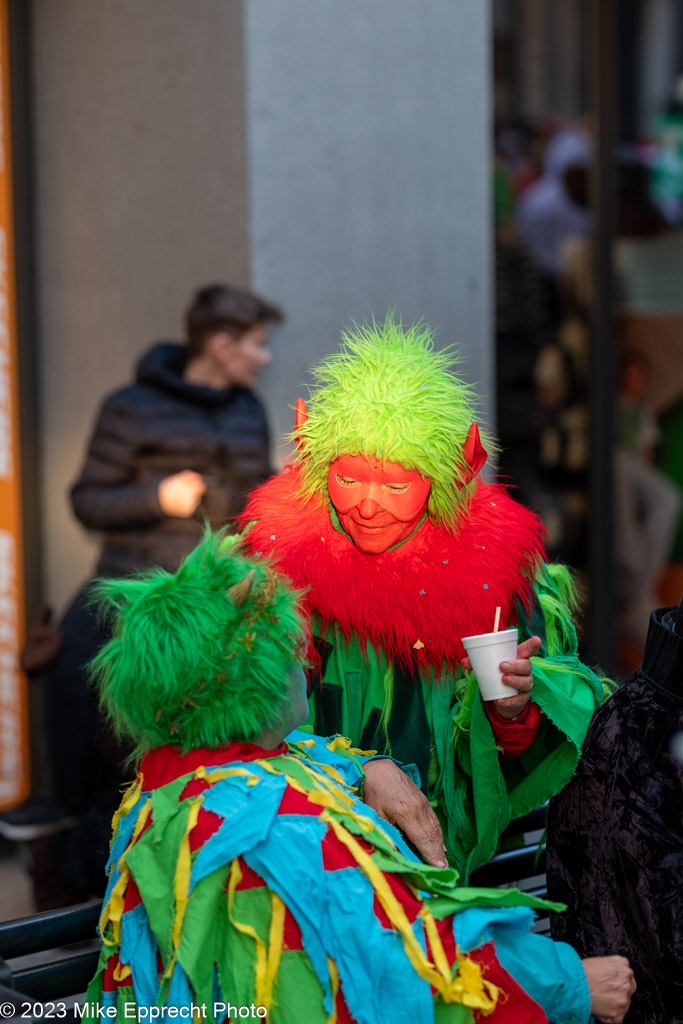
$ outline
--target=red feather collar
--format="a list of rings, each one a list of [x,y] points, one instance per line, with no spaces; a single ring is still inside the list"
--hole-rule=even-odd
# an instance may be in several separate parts
[[[252,521],[244,542],[253,554],[272,555],[279,568],[300,588],[309,588],[308,607],[321,618],[323,627],[337,623],[345,637],[354,632],[365,643],[384,649],[390,659],[442,668],[444,660],[453,667],[464,655],[460,637],[493,630],[496,606],[501,605],[500,629],[516,622],[516,597],[528,607],[532,592],[531,578],[543,555],[544,530],[539,517],[510,498],[501,486],[477,482],[466,520],[454,532],[426,521],[411,539],[395,550],[374,556],[359,552],[349,537],[332,526],[328,504],[317,497],[305,502],[298,493],[298,469],[287,466],[283,474],[272,478],[253,493],[240,520],[243,527]]]

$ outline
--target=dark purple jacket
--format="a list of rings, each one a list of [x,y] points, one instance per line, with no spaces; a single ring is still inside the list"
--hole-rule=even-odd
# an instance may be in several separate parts
[[[676,755],[683,726],[683,637],[671,631],[672,610],[660,609],[652,614],[643,664],[594,715],[575,776],[550,805],[547,851],[548,897],[569,904],[565,914],[551,915],[552,938],[568,942],[584,957],[618,954],[629,958],[638,986],[625,1024],[683,1024],[683,766]]]

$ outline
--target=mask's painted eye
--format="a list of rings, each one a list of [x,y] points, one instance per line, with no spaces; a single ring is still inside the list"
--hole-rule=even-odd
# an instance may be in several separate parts
[[[351,487],[359,485],[360,481],[355,479],[342,476],[336,473],[335,476],[337,482],[342,486],[347,487]]]

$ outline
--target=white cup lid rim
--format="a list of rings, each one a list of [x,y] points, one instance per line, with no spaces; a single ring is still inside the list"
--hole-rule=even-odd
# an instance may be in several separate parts
[[[488,643],[507,642],[512,638],[512,635],[517,636],[517,627],[510,627],[509,629],[493,632],[462,637],[460,642],[473,641],[477,640]]]

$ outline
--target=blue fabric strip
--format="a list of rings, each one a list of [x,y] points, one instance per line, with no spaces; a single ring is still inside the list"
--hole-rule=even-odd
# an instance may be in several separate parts
[[[238,777],[225,779],[215,784],[204,796],[203,809],[214,813],[225,819],[219,829],[212,835],[198,852],[192,868],[190,883],[190,890],[204,877],[242,854],[267,837],[281,802],[286,786],[285,778],[254,771],[262,776],[256,785],[248,786]]]
[[[327,964],[328,954],[336,961],[350,1011],[359,1024],[432,1024],[433,1006],[428,983],[420,980],[411,968],[400,939],[394,932],[383,928],[374,912],[374,889],[358,867],[327,872],[323,869],[321,843],[327,830],[326,824],[313,817],[280,815],[275,820],[266,841],[245,854],[245,860],[287,904],[302,932],[302,943],[325,993],[324,1008],[331,1013],[332,1003]],[[311,850],[305,858],[293,856],[283,857],[282,850]],[[424,949],[421,922],[415,922],[414,931]]]
[[[120,958],[122,962],[131,966],[134,991],[139,1005],[152,1006],[156,1004],[158,994],[157,945],[151,930],[143,903],[123,914],[121,921],[121,935]]]

